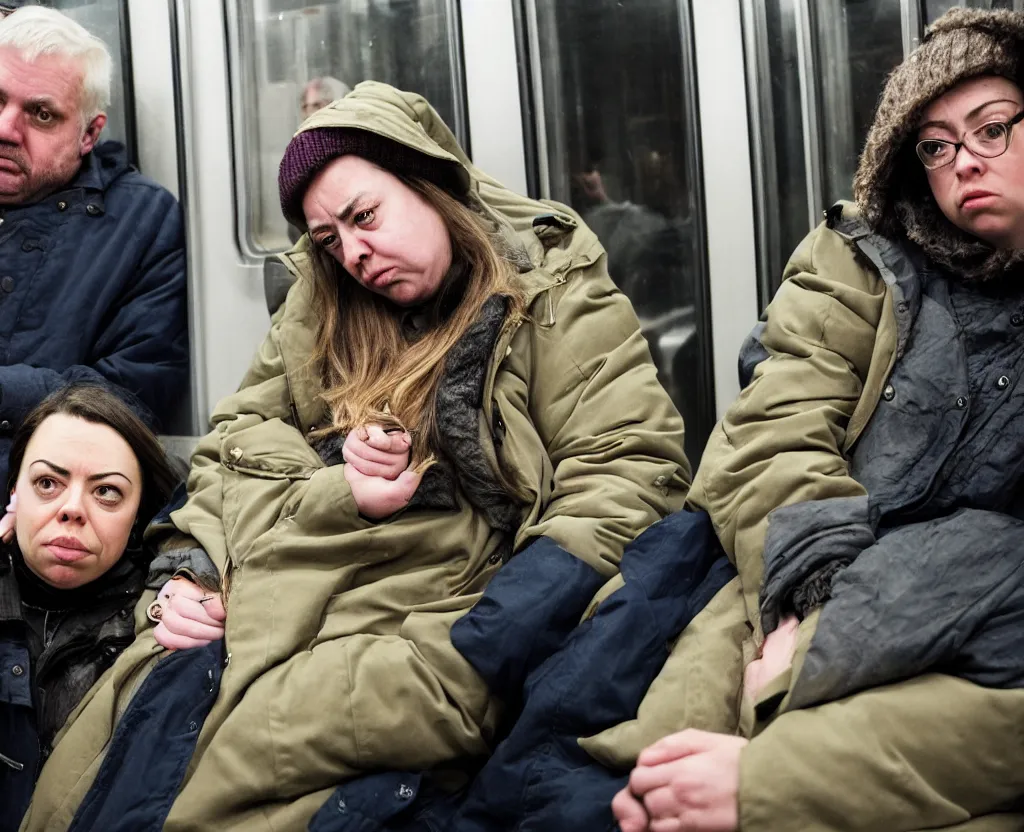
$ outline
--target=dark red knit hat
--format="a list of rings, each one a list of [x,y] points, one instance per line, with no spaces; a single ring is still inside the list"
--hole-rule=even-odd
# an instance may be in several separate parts
[[[294,136],[285,151],[279,167],[279,185],[281,208],[286,219],[297,227],[305,229],[306,223],[302,208],[302,201],[308,185],[319,171],[335,158],[346,155],[357,155],[395,174],[421,177],[457,195],[465,194],[466,189],[459,165],[455,162],[433,157],[378,134],[359,129],[326,127],[303,131]]]

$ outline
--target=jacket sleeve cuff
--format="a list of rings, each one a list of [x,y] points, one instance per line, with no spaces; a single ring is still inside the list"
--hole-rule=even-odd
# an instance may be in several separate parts
[[[193,547],[186,549],[176,549],[159,553],[151,563],[146,585],[153,589],[159,589],[167,581],[175,577],[185,577],[205,589],[212,591],[221,591],[220,573],[210,557],[202,548]]]
[[[796,611],[797,596],[805,614],[829,593],[832,577],[855,560],[860,553],[875,543],[874,525],[870,516],[869,500],[866,496],[807,501],[776,509],[769,516],[769,525],[764,548],[764,577],[761,593],[761,623],[765,634],[774,630],[785,612]]]
[[[844,560],[835,560],[827,563],[816,570],[794,589],[790,599],[790,605],[801,620],[805,619],[812,611],[821,606],[831,598],[833,578],[850,564]]]

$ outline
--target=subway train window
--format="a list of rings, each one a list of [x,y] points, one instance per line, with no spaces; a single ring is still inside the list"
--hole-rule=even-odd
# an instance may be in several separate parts
[[[114,69],[111,87],[111,102],[107,110],[108,121],[101,136],[105,139],[118,140],[126,145],[130,159],[135,160],[134,102],[132,96],[128,20],[128,5],[126,0],[49,0],[43,3],[62,12],[105,42],[110,53]]]
[[[852,182],[861,148],[873,118],[875,105],[886,76],[904,57],[901,0],[769,0],[763,3],[746,0],[743,5],[756,196],[760,294],[763,307],[778,288],[786,262],[802,238],[821,220],[823,210],[838,200],[852,198]]]
[[[705,240],[689,4],[674,0],[527,0],[519,7],[521,74],[531,79],[525,129],[536,194],[571,204],[597,234],[607,250],[610,276],[632,300],[662,380],[685,418],[688,456],[695,466],[714,420],[707,297]]]
[[[286,249],[296,235],[280,214],[277,180],[278,163],[290,138],[303,119],[364,80],[379,80],[426,96],[463,143],[467,143],[457,3],[452,0],[338,0],[317,3],[300,0],[238,0],[229,6],[236,136],[236,174],[239,180],[239,240],[249,253],[257,255]]]
[[[1024,0],[966,0],[966,2],[958,2],[954,0],[924,0],[924,7],[927,23],[932,22],[953,7],[976,8],[990,10],[996,10],[1000,9],[1018,11],[1024,11]]]
[[[803,237],[822,220],[822,211],[840,199],[852,199],[852,179],[886,76],[920,40],[921,29],[953,7],[1024,10],[1024,0],[815,0],[742,0],[757,216],[759,294],[762,307],[768,303],[780,284],[786,262]]]

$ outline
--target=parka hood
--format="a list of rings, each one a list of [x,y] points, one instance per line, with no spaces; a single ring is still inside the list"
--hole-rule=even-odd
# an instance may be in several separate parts
[[[1024,262],[1024,250],[1000,250],[953,225],[943,214],[931,193],[923,166],[915,156],[914,139],[920,115],[931,102],[965,80],[987,75],[1005,76],[1021,86],[1024,71],[1024,13],[954,8],[942,16],[928,30],[921,45],[888,76],[860,161],[854,184],[855,198],[871,228],[887,236],[905,236],[919,245],[930,258],[962,279],[977,280],[997,277],[1019,268]]]
[[[385,83],[366,81],[359,84],[345,97],[316,112],[302,123],[295,135],[320,128],[344,128],[376,134],[452,167],[464,191],[462,197],[472,209],[486,216],[499,229],[493,238],[500,255],[515,266],[524,281],[528,303],[538,292],[550,287],[550,277],[537,274],[531,280],[525,274],[543,264],[553,273],[564,267],[566,241],[571,237],[574,256],[593,259],[605,253],[596,236],[569,207],[557,202],[533,199],[512,191],[474,165],[436,110],[419,94],[399,90]],[[279,257],[296,276],[304,270],[310,245],[306,234],[292,248]]]
[[[294,135],[281,161],[279,176],[282,210],[289,222],[304,228],[301,206],[302,196],[317,172],[332,160],[348,154],[358,155],[391,171],[421,176],[462,197],[471,189],[472,178],[467,168],[469,164],[455,137],[430,104],[419,95],[399,91],[385,84],[370,81],[361,83],[349,94],[315,113],[305,121]]]

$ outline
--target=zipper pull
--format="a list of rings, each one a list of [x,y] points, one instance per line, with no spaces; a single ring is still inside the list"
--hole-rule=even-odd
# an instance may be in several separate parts
[[[0,753],[0,762],[6,765],[16,771],[23,771],[25,767],[24,764],[19,762]]]

